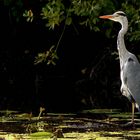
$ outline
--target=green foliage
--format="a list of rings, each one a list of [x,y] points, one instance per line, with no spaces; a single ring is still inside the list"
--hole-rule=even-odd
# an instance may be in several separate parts
[[[105,3],[103,0],[72,0],[68,8],[63,4],[61,0],[55,0],[51,1],[49,0],[49,2],[43,7],[41,12],[42,18],[42,19],[46,19],[47,23],[45,25],[51,29],[54,29],[56,25],[60,25],[65,19],[65,24],[69,25],[73,22],[72,21],[73,16],[77,16],[79,24],[89,27],[90,27],[90,29],[95,31],[99,31],[99,26],[98,28],[97,24],[99,20],[98,16],[102,11],[102,9],[105,9],[107,11],[112,11],[114,10],[114,6],[112,1],[111,0],[107,0]]]
[[[90,27],[90,29],[95,31],[99,31],[99,26],[98,28],[97,24],[99,20],[99,17],[98,19],[100,12],[101,14],[102,9],[106,9],[108,11],[109,8],[110,10],[114,9],[114,7],[112,1],[108,0],[106,2],[102,0],[73,0],[72,3],[72,10],[74,14],[80,17],[81,17],[80,22],[81,25],[84,25]]]
[[[65,26],[70,26],[78,23],[79,25],[88,27],[91,31],[97,32],[101,30],[101,28],[108,28],[107,30],[103,30],[104,33],[107,38],[113,38],[117,35],[112,32],[114,26],[111,25],[114,23],[99,20],[98,16],[105,14],[111,14],[118,10],[122,10],[128,15],[129,23],[129,30],[126,36],[126,38],[129,42],[138,43],[140,40],[140,15],[139,17],[140,9],[140,1],[136,0],[132,1],[126,1],[124,0],[120,2],[116,1],[108,0],[73,0],[69,1],[66,5],[65,1],[61,0],[49,0],[47,1],[40,1],[40,3],[43,2],[40,12],[38,15],[40,15],[41,19],[45,21],[45,24],[48,29],[54,31],[55,28],[63,25],[65,31]],[[27,22],[32,22],[35,16],[35,15],[31,10],[23,9],[24,5],[23,1],[21,0],[14,1],[10,0],[4,0],[4,5],[9,6],[10,8],[10,14],[14,17],[15,17],[16,21],[19,21],[21,17],[21,11],[25,11],[22,14],[25,18]],[[56,61],[58,58],[57,53],[57,49],[60,43],[58,43],[57,47],[51,47],[50,50],[43,53],[39,53],[35,61],[37,65],[40,62],[47,62],[47,64],[55,64],[54,60]],[[36,3],[32,0],[31,2],[32,3]],[[29,9],[32,9],[31,5]],[[59,37],[62,38],[62,36]]]
[[[131,2],[127,3],[129,2],[122,3],[122,7],[127,14],[129,21],[129,30],[127,34],[127,37],[130,42],[135,42],[135,43],[140,41],[140,19],[139,12],[140,14],[140,9],[139,5],[140,3],[139,1],[135,1],[135,3]]]
[[[60,1],[62,0],[49,0],[49,1],[42,9],[42,13],[41,11],[42,18],[47,20],[46,26],[50,28],[50,29],[54,29],[55,25],[58,25],[63,21],[64,17],[64,6],[62,2]]]
[[[42,19],[45,19],[46,21],[46,27],[47,27],[54,30],[55,27],[60,25],[63,21],[64,23],[64,29],[66,25],[69,25],[74,24],[73,17],[77,17],[78,20],[75,22],[77,22],[81,25],[89,27],[90,29],[96,31],[94,32],[100,31],[98,26],[97,26],[99,19],[98,17],[102,9],[107,9],[107,11],[114,9],[114,7],[112,1],[108,0],[105,2],[102,0],[79,0],[72,0],[68,7],[65,6],[61,0],[52,0],[54,1],[49,0],[43,8],[42,6],[42,10],[41,13]],[[47,64],[51,64],[55,65],[55,61],[53,61],[58,59],[58,58],[56,54],[57,49],[52,53],[50,48],[50,51],[48,51],[44,53],[39,53],[37,57],[36,58],[35,63],[37,64],[41,62],[43,62],[47,60]],[[58,43],[56,48],[59,48],[58,47],[59,43]],[[61,40],[60,38],[58,42]],[[48,57],[49,55],[49,59],[47,59]],[[62,36],[60,37],[61,39],[62,37]],[[61,34],[63,35],[63,33]]]
[[[46,60],[48,65],[51,64],[56,65],[56,62],[54,61],[58,60],[58,58],[56,50],[54,45],[51,47],[50,48],[48,51],[42,53],[38,53],[38,55],[35,59],[35,64],[41,63],[42,62],[46,62]]]

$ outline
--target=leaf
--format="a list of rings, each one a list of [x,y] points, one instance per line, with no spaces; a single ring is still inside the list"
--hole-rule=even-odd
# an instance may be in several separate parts
[[[28,22],[32,22],[33,20],[33,14],[32,10],[27,10],[29,11],[25,10],[24,14],[23,12],[23,17],[26,17],[26,21]]]

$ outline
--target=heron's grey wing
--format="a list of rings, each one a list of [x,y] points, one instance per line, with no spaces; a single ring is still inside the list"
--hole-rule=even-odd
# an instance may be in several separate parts
[[[125,83],[130,93],[138,105],[140,106],[140,65],[136,57],[132,55],[133,56],[130,56],[127,60],[124,65],[123,72],[124,70],[124,75]]]

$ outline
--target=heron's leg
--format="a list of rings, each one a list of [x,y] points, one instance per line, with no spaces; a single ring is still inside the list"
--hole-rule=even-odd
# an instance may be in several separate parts
[[[135,128],[134,120],[134,116],[135,106],[135,102],[132,102],[132,118],[131,122],[125,123],[127,124],[122,125],[122,127],[127,127],[125,128],[129,127],[127,128],[131,127]]]
[[[135,108],[135,104],[136,103],[132,102],[132,121],[130,122],[134,123],[134,114]]]

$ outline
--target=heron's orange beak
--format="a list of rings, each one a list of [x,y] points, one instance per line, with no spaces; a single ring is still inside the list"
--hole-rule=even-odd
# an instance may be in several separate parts
[[[114,17],[111,15],[103,15],[105,16],[101,16],[98,18],[105,19],[109,19]]]

